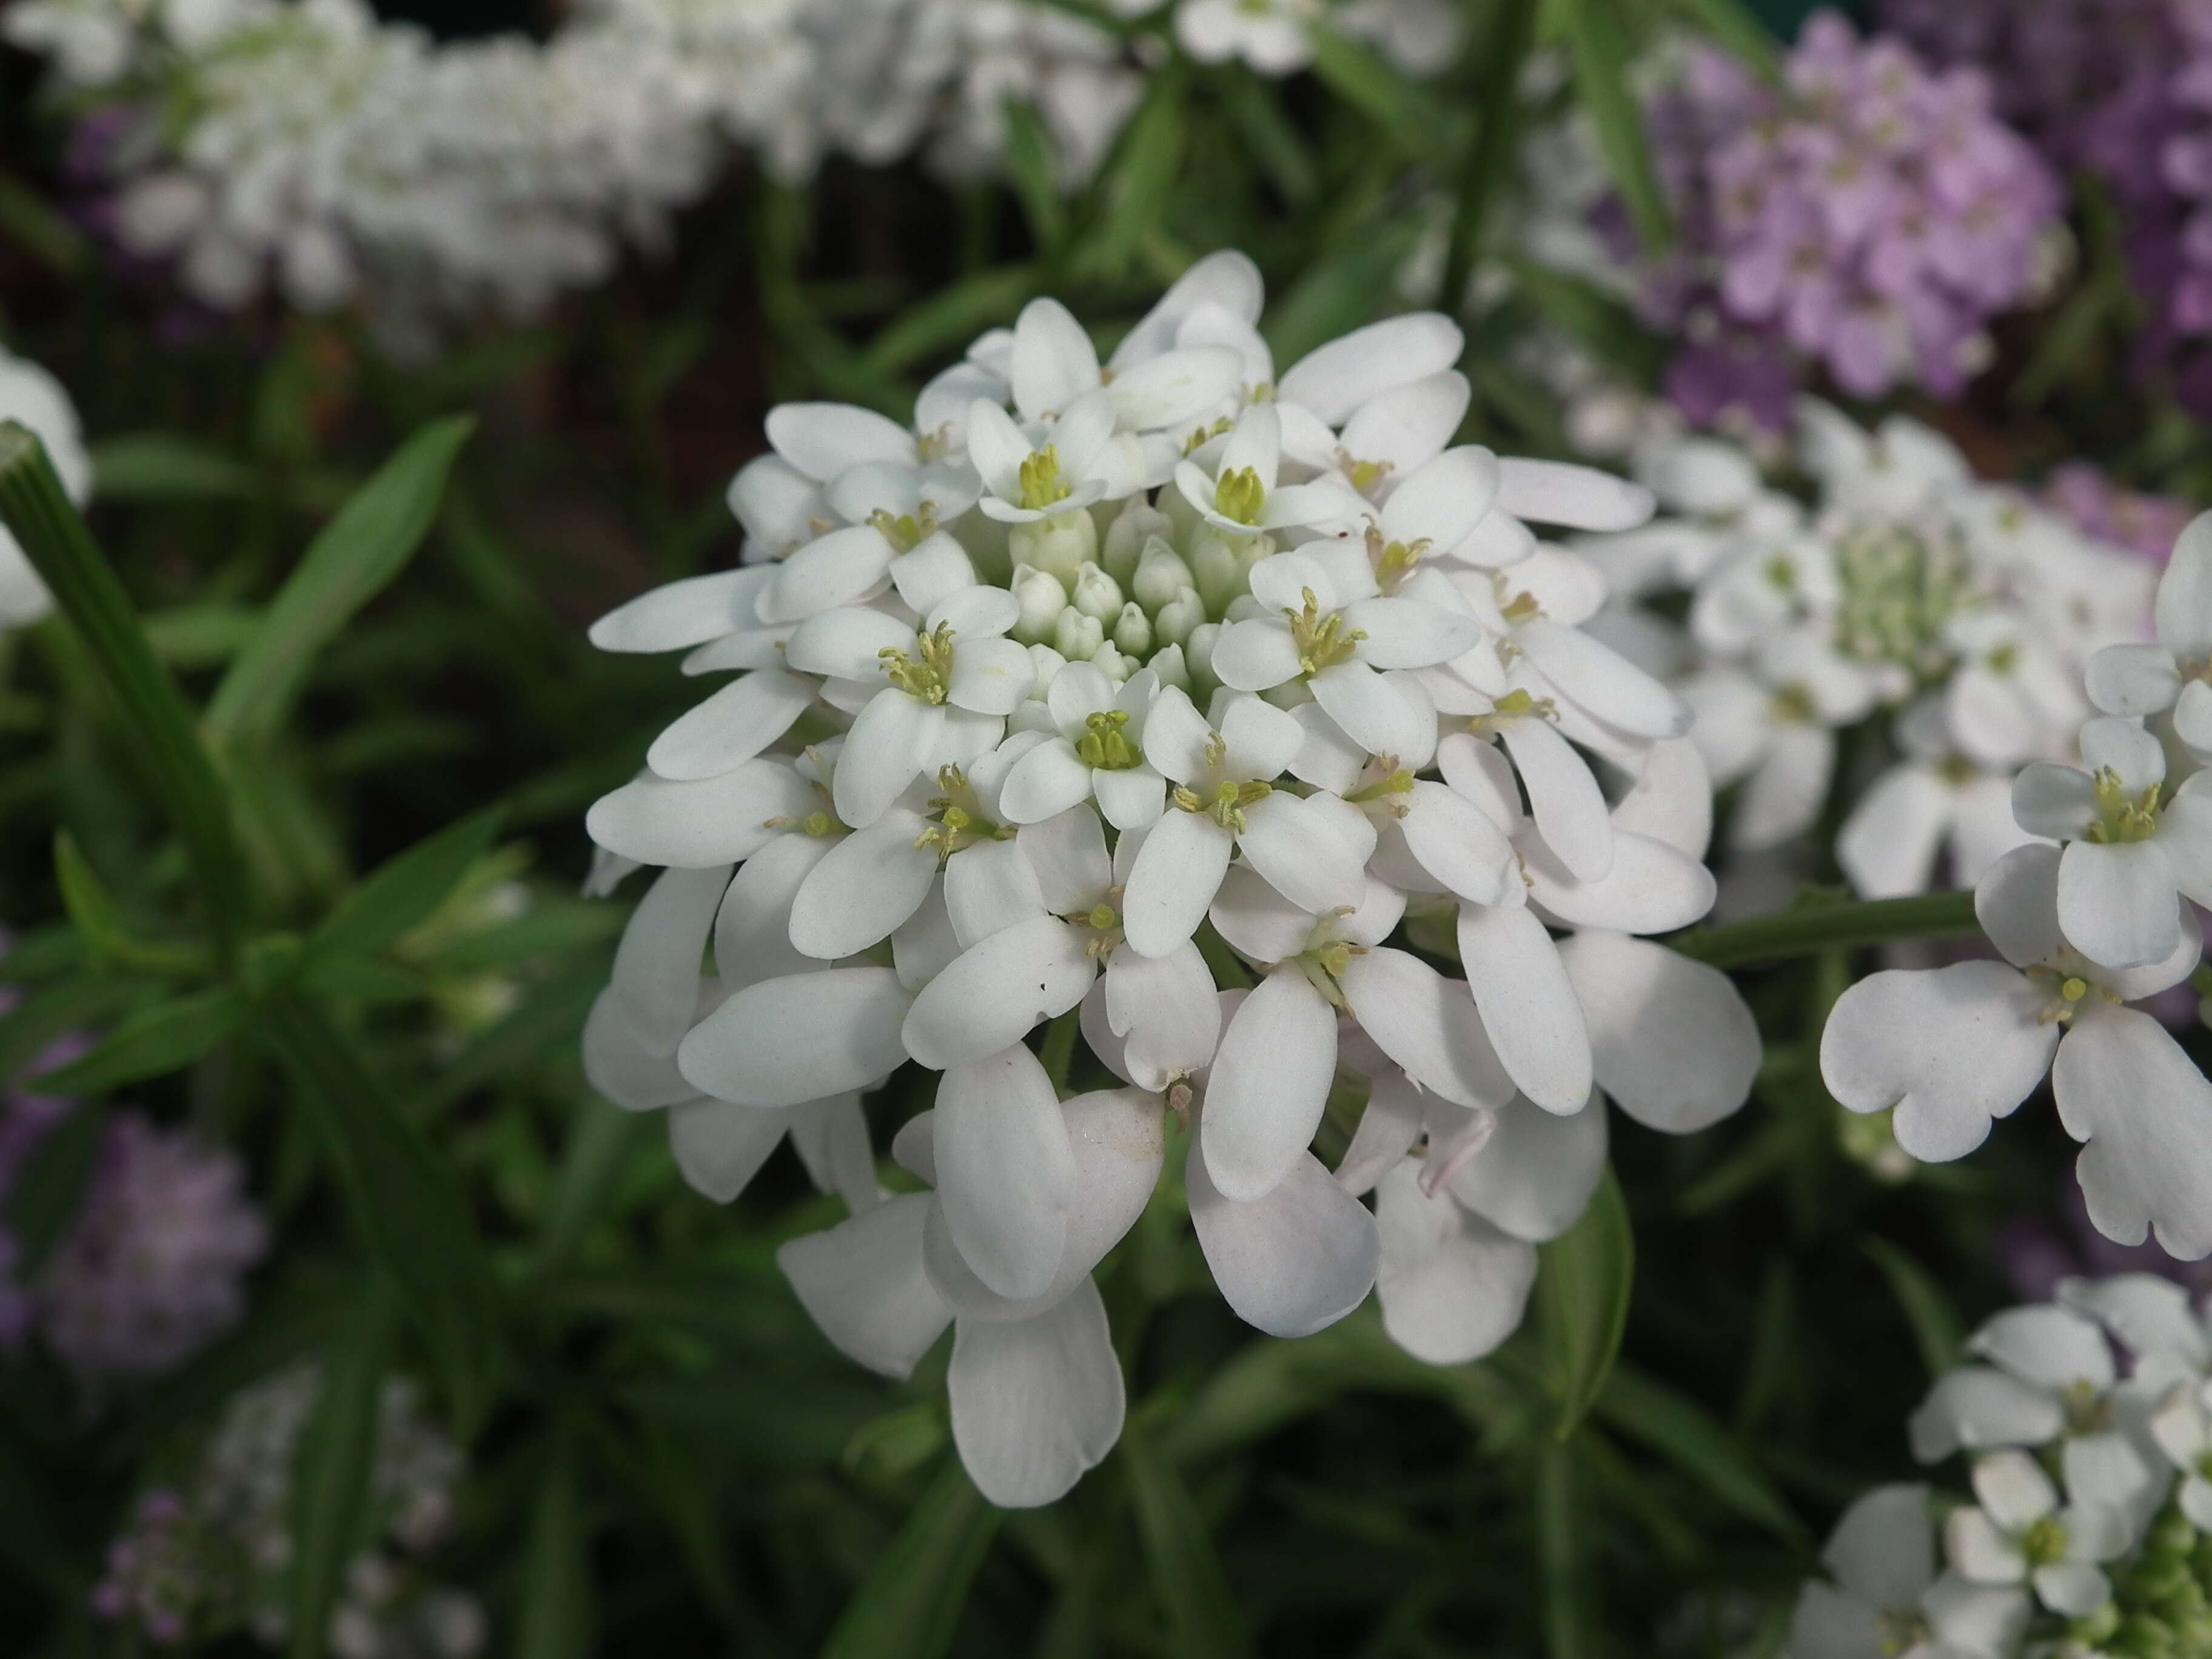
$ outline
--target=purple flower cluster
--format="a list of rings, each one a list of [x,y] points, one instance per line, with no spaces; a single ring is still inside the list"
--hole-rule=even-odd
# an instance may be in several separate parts
[[[2075,460],[2055,470],[2044,491],[2045,501],[2097,541],[2130,550],[2161,563],[2168,558],[2179,535],[2197,511],[2191,504],[2176,498],[2122,490],[2093,464]]]
[[[145,1376],[171,1369],[240,1316],[244,1308],[243,1278],[267,1249],[266,1224],[246,1194],[243,1165],[230,1153],[208,1149],[187,1132],[161,1128],[140,1113],[125,1109],[106,1126],[99,1159],[77,1214],[32,1283],[22,1281],[19,1241],[0,1225],[0,1346],[17,1346],[34,1328],[80,1378],[95,1383]],[[73,1102],[18,1084],[0,1093],[0,1200],[9,1193],[40,1144],[73,1109]],[[89,1045],[74,1035],[51,1046],[27,1071],[30,1078],[73,1060]]]
[[[1734,60],[1705,46],[1689,46],[1681,75],[1656,96],[1650,115],[1662,179],[1679,213],[1681,250],[1655,274],[1643,297],[1654,321],[1680,332],[1698,359],[1672,377],[1695,400],[1730,371],[1747,387],[1739,403],[1772,402],[1773,359],[1781,347],[1820,362],[1844,391],[1869,398],[1914,382],[1946,396],[1960,390],[1986,354],[1988,319],[2033,298],[2062,205],[2058,184],[2034,149],[1993,113],[1988,82],[1970,69],[1932,73],[1898,40],[1862,40],[1839,15],[1822,12],[1809,21],[1787,60],[1784,88],[1769,88]]]

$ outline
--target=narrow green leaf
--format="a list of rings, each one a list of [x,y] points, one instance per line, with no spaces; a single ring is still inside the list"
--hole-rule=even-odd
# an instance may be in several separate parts
[[[1312,71],[1339,96],[1364,113],[1410,155],[1423,155],[1432,149],[1443,117],[1431,96],[1370,48],[1334,29],[1317,28],[1310,36],[1315,52]]]
[[[562,1165],[538,1235],[536,1262],[541,1273],[565,1266],[613,1197],[636,1152],[663,1132],[652,1115],[615,1109],[586,1096],[574,1103]]]
[[[106,1114],[88,1102],[75,1109],[40,1141],[15,1176],[5,1206],[6,1224],[18,1249],[10,1270],[19,1283],[35,1284],[38,1270],[81,1211],[85,1191],[98,1164],[106,1127]]]
[[[897,1534],[871,1566],[824,1645],[820,1659],[939,1659],[951,1650],[969,1594],[1003,1515],[978,1494],[957,1458],[950,1458]]]
[[[1717,968],[1732,969],[1908,939],[1968,937],[1980,933],[1971,892],[1944,892],[1903,898],[1802,905],[1747,922],[1687,930],[1663,940],[1671,949]]]
[[[206,729],[221,744],[236,745],[264,740],[279,727],[298,695],[314,657],[359,610],[397,577],[415,552],[435,518],[447,474],[475,425],[472,417],[454,416],[421,428],[350,498],[313,542],[267,611],[256,634],[221,682],[207,711]]]
[[[184,975],[206,971],[210,964],[204,954],[187,947],[146,943],[131,938],[123,926],[113,899],[67,831],[58,831],[55,844],[56,878],[64,905],[93,954],[129,969],[162,975]]]
[[[1164,72],[1152,77],[1144,100],[1119,139],[1103,188],[1107,210],[1094,232],[1085,239],[1084,255],[1101,270],[1115,275],[1127,269],[1146,234],[1155,227],[1170,200],[1186,143],[1182,76]]]
[[[1541,1249],[1536,1296],[1547,1379],[1558,1406],[1557,1434],[1564,1441],[1601,1392],[1613,1365],[1625,1327],[1634,1278],[1634,1242],[1627,1212],[1616,1176],[1609,1165],[1582,1218],[1567,1232]]]
[[[173,666],[190,669],[212,666],[230,660],[245,645],[258,625],[261,612],[255,607],[223,601],[207,601],[151,613],[141,618],[144,631],[156,655]]]
[[[969,276],[913,306],[889,323],[870,347],[866,361],[871,370],[888,375],[921,362],[991,325],[1011,321],[1037,286],[1040,274],[1032,264],[995,266]]]
[[[328,1626],[348,1565],[368,1540],[368,1509],[390,1332],[387,1301],[381,1287],[372,1280],[322,1356],[319,1391],[295,1450],[289,1514],[292,1552],[287,1576],[286,1618],[289,1659],[319,1659],[327,1650]]]
[[[1675,0],[1678,9],[1769,82],[1779,83],[1782,78],[1781,56],[1775,36],[1741,0]]]
[[[1395,293],[1393,280],[1419,233],[1417,222],[1408,216],[1363,225],[1343,246],[1310,267],[1270,311],[1263,331],[1278,363],[1291,363],[1317,346],[1374,319],[1379,303]]]
[[[1599,1621],[1584,1548],[1586,1524],[1578,1515],[1574,1444],[1565,1441],[1536,1445],[1534,1510],[1536,1534],[1539,1601],[1548,1659],[1588,1659],[1594,1650],[1593,1632]]]
[[[1457,316],[1464,305],[1468,283],[1481,251],[1490,205],[1510,170],[1520,114],[1519,79],[1535,34],[1539,0],[1505,0],[1496,9],[1484,53],[1482,75],[1477,98],[1479,127],[1461,173],[1439,303],[1445,311]]]
[[[309,956],[374,956],[434,913],[490,847],[501,825],[503,812],[494,807],[460,820],[392,857],[352,889],[314,933],[308,945]]]
[[[231,988],[220,988],[174,999],[144,1010],[127,1018],[82,1059],[40,1078],[40,1091],[58,1095],[85,1095],[181,1070],[236,1034],[244,1021],[245,1004],[240,994]]]
[[[557,1056],[569,1059],[593,1000],[607,981],[605,962],[593,958],[532,988],[519,1007],[477,1038],[428,1086],[424,1097],[434,1104],[451,1103],[497,1079],[513,1079]]]
[[[292,1075],[298,1107],[313,1118],[341,1187],[357,1235],[371,1258],[388,1274],[441,1376],[459,1432],[469,1436],[488,1405],[497,1350],[492,1284],[463,1194],[448,1166],[397,1107],[362,1058],[318,1006],[295,994],[282,994],[262,1005],[258,1030]]]
[[[1224,109],[1262,173],[1292,208],[1305,209],[1319,196],[1322,187],[1321,170],[1305,139],[1283,110],[1275,84],[1257,76],[1231,73],[1219,76],[1216,88]]]
[[[1125,1423],[1119,1451],[1152,1583],[1168,1626],[1171,1651],[1184,1659],[1231,1659],[1255,1652],[1253,1642],[1205,1523],[1175,1467],[1161,1456],[1139,1419]]]
[[[1592,120],[1600,151],[1647,247],[1663,247],[1670,239],[1669,214],[1653,164],[1640,111],[1628,80],[1628,39],[1618,6],[1607,0],[1558,0],[1555,11],[1565,34],[1582,104]]]
[[[191,860],[204,907],[226,955],[233,948],[247,915],[249,890],[229,816],[228,802],[173,680],[150,648],[126,593],[70,501],[36,436],[17,423],[0,422],[0,521],[11,530],[82,639],[88,656],[121,712],[121,738],[162,804]]]
[[[1595,1401],[1596,1415],[1668,1461],[1731,1509],[1795,1547],[1810,1540],[1777,1488],[1719,1422],[1692,1399],[1628,1367],[1616,1366]]]
[[[1883,1273],[1909,1325],[1931,1381],[1955,1368],[1963,1358],[1962,1323],[1954,1303],[1931,1275],[1911,1255],[1884,1238],[1874,1237],[1863,1243],[1864,1253]]]
[[[566,1435],[557,1436],[536,1492],[520,1584],[514,1659],[584,1659],[599,1650],[588,1534],[578,1456]]]
[[[73,273],[83,264],[88,249],[85,236],[56,208],[46,195],[11,176],[0,175],[0,234],[64,276]]]
[[[1059,161],[1054,144],[1033,105],[1010,95],[1002,101],[1007,167],[1036,244],[1050,257],[1066,240],[1068,226],[1067,206],[1060,193]]]
[[[95,491],[102,501],[125,501],[243,497],[253,494],[254,475],[251,467],[219,451],[169,434],[152,433],[108,439],[92,448]]]

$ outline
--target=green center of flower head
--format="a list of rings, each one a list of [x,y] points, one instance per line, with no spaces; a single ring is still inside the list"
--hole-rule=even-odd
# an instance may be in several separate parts
[[[1419,538],[1410,544],[1395,541],[1385,542],[1379,529],[1370,524],[1366,532],[1366,545],[1370,562],[1379,587],[1386,594],[1394,594],[1406,578],[1411,574],[1431,544],[1430,538]]]
[[[1086,943],[1086,955],[1095,961],[1104,961],[1123,943],[1122,919],[1112,899],[1118,896],[1121,890],[1115,889],[1105,900],[1097,902],[1089,911],[1066,919],[1078,922],[1090,931],[1091,936]]]
[[[933,515],[934,503],[925,501],[920,503],[915,514],[894,516],[886,509],[877,509],[870,514],[866,521],[898,552],[908,552],[936,532],[939,527]]]
[[[2212,1659],[2212,1534],[2200,1533],[2179,1510],[2177,1498],[2170,1498],[2166,1508],[2151,1523],[2137,1552],[2106,1567],[2112,1584],[2112,1598],[2094,1613],[2069,1624],[2062,1653],[2094,1652],[2107,1659]]]
[[[1055,445],[1048,443],[1020,463],[1019,474],[1022,507],[1030,510],[1042,510],[1071,496],[1073,489],[1063,478]]]
[[[2068,1542],[2065,1528],[2056,1516],[2045,1516],[2032,1523],[2018,1540],[2020,1552],[2031,1571],[2056,1563],[2064,1558]]]
[[[1079,758],[1091,769],[1103,770],[1132,770],[1142,763],[1143,757],[1131,744],[1123,731],[1132,717],[1127,710],[1115,709],[1093,713],[1085,718],[1086,732],[1074,744]]]
[[[1352,459],[1340,448],[1338,454],[1353,489],[1363,496],[1371,496],[1372,492],[1395,468],[1392,462]]]
[[[2112,1426],[2112,1402],[2094,1382],[2079,1377],[2067,1385],[2061,1396],[2067,1419],[2067,1432],[2076,1436],[2101,1432]],[[2079,1003],[2094,988],[2079,976],[2067,978],[2061,986],[2061,995],[2069,1002]]]
[[[1898,1659],[1928,1640],[1932,1633],[1928,1620],[1917,1608],[1881,1610],[1875,1616],[1875,1639],[1878,1651],[1887,1659]]]
[[[1764,567],[1763,573],[1769,585],[1780,592],[1787,594],[1794,592],[1796,586],[1796,571],[1794,563],[1784,556],[1777,555],[1769,558]]]
[[[937,775],[943,794],[929,800],[933,819],[913,843],[917,849],[935,848],[941,868],[958,851],[986,841],[1012,839],[1017,832],[1014,827],[995,823],[985,814],[964,773],[956,765],[945,765]]]
[[[1296,959],[1302,972],[1332,1006],[1342,1009],[1346,1000],[1337,982],[1356,959],[1369,954],[1369,947],[1334,937],[1337,922],[1352,913],[1352,907],[1339,907],[1316,919],[1305,948]]]
[[[908,653],[896,647],[884,647],[877,653],[892,684],[918,700],[936,706],[946,702],[952,667],[954,633],[949,624],[941,623],[932,633],[917,636],[916,653],[921,660],[915,662]]]
[[[1401,768],[1389,772],[1376,782],[1354,790],[1342,797],[1347,803],[1355,805],[1389,804],[1393,797],[1411,793],[1415,780],[1413,771]],[[1393,804],[1394,816],[1403,816],[1405,809]]]
[[[1273,786],[1265,782],[1219,780],[1212,786],[1212,798],[1193,788],[1178,787],[1170,793],[1170,801],[1181,811],[1208,815],[1224,829],[1240,836],[1246,829],[1245,810],[1273,793]],[[1205,749],[1209,769],[1218,781],[1226,760],[1226,743],[1218,732],[1210,734]]]
[[[2095,775],[2094,782],[2100,817],[2087,830],[2087,840],[2101,844],[2129,844],[2149,840],[2156,832],[2160,807],[2160,786],[2154,783],[2132,798],[2126,793],[2114,769],[2106,767]]]
[[[1836,627],[1837,647],[1843,654],[1863,660],[1897,663],[1922,676],[1939,672],[1948,656],[1942,631],[1965,596],[1966,562],[1955,538],[1893,525],[1867,526],[1844,537],[1836,548],[1837,571],[1842,592]]]
[[[1257,527],[1266,497],[1266,488],[1255,469],[1247,467],[1224,473],[1216,483],[1216,512],[1236,524]]]
[[[1283,613],[1291,624],[1302,673],[1311,675],[1352,658],[1358,644],[1368,637],[1363,630],[1346,629],[1340,612],[1321,613],[1314,590],[1302,589],[1303,611],[1295,611],[1285,607]]]
[[[2037,967],[2026,969],[2032,980],[2049,982],[2052,994],[2038,1018],[2041,1024],[2069,1026],[2093,992],[2108,1003],[2118,1004],[2118,994],[2078,975],[2066,975],[2049,968]],[[2110,1407],[2091,1383],[2079,1380],[2067,1388],[2063,1397],[2068,1417],[2069,1434],[2093,1434],[2110,1425]]]

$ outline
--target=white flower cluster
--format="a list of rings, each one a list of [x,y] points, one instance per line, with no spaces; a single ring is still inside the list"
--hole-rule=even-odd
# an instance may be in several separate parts
[[[1911,1448],[1923,1463],[1969,1454],[1972,1500],[1936,1498],[1922,1485],[1885,1486],[1847,1510],[1821,1558],[1827,1575],[1803,1587],[1790,1631],[1792,1659],[2013,1659],[2022,1652],[2109,1659],[2203,1652],[2212,1636],[2212,1333],[2179,1285],[2145,1273],[2061,1282],[2056,1302],[2012,1309],[1989,1321],[1967,1344],[1976,1361],[1942,1376],[1911,1421]],[[2132,1361],[2123,1376],[2114,1344]]]
[[[951,1322],[952,1430],[978,1486],[1002,1504],[1049,1502],[1104,1455],[1120,1432],[1123,1389],[1092,1274],[1162,1182],[1175,1119],[1191,1127],[1177,1172],[1200,1244],[1231,1309],[1277,1336],[1317,1331],[1379,1290],[1386,1328],[1413,1353],[1442,1364],[1486,1352],[1517,1325],[1541,1242],[1572,1224],[1602,1174],[1606,1092],[1643,1123],[1687,1132],[1740,1106],[1759,1060],[1756,1028],[1725,977],[1648,940],[1706,913],[1711,794],[1680,700],[1579,627],[1605,598],[1597,570],[1522,521],[1625,529],[1649,514],[1648,492],[1601,472],[1451,445],[1469,400],[1458,327],[1437,313],[1397,316],[1322,346],[1279,374],[1260,331],[1261,278],[1240,253],[1198,263],[1101,362],[1088,334],[1058,302],[1039,299],[922,390],[911,426],[844,405],[781,405],[730,493],[753,563],[653,590],[599,622],[592,638],[612,651],[688,650],[687,672],[744,672],[659,735],[641,775],[591,809],[604,885],[639,865],[667,866],[638,905],[584,1038],[590,1077],[618,1105],[669,1109],[676,1160],[702,1193],[732,1198],[786,1133],[854,1218],[784,1248],[786,1273],[825,1333],[862,1364],[903,1376]],[[860,1097],[909,1060],[939,1073],[933,1108],[900,1128],[892,1156],[930,1190],[881,1196]],[[1127,1086],[1070,1097],[1024,1038],[1052,1020]],[[1309,1149],[1333,1107],[1346,1126],[1365,1106],[1334,1177]],[[1393,939],[1401,923],[1465,974],[1450,979]]]
[[[1976,885],[1976,915],[2002,961],[1966,961],[1934,970],[1886,970],[1853,986],[1838,1002],[1821,1040],[1822,1075],[1838,1102],[1860,1113],[1894,1109],[1899,1145],[1916,1158],[1937,1161],[1964,1156],[2050,1075],[2063,1125],[2084,1147],[2076,1170],[2092,1221],[2107,1237],[2138,1244],[2152,1229],[2169,1254],[2191,1261],[2212,1253],[2212,1086],[2156,1018],[2125,1006],[2183,983],[2197,969],[2203,946],[2194,904],[2212,901],[2212,775],[2202,718],[2207,659],[2212,659],[2212,515],[2185,530],[2156,592],[2158,644],[2108,646],[2088,662],[2088,694],[2102,710],[2079,733],[2083,767],[2037,761],[2021,771],[2010,792],[2020,831],[2033,840],[1997,858]]]
[[[117,186],[115,234],[131,253],[173,262],[185,290],[211,308],[233,311],[270,290],[308,313],[361,303],[394,341],[422,345],[441,318],[486,307],[528,315],[559,293],[604,279],[627,240],[653,240],[670,213],[704,195],[732,145],[786,179],[804,176],[829,152],[884,164],[921,149],[956,177],[996,170],[1006,155],[1008,103],[1035,111],[1070,190],[1091,178],[1141,98],[1165,40],[1148,34],[1132,41],[1051,0],[585,0],[547,44],[514,37],[437,44],[414,27],[380,22],[364,0],[18,0],[0,15],[0,38],[51,57],[58,80],[76,100],[125,123],[103,141]],[[1457,52],[1456,15],[1439,0],[1365,0],[1332,9],[1313,1],[1182,0],[1173,33],[1192,56],[1282,74],[1310,62],[1316,27],[1368,38],[1407,68],[1434,73]]]
[[[1922,423],[1892,415],[1871,434],[1832,407],[1808,399],[1800,403],[1795,464],[1814,489],[1813,506],[1767,484],[1750,455],[1723,439],[1658,434],[1641,446],[1635,466],[1671,514],[1626,535],[1582,538],[1577,544],[1626,596],[1688,590],[1687,618],[1678,626],[1647,607],[1619,607],[1599,624],[1605,635],[1671,681],[1698,713],[1694,735],[1717,787],[1742,784],[1729,829],[1732,848],[1746,854],[1779,846],[1808,831],[1821,815],[1837,769],[1838,731],[1887,711],[1899,757],[1855,800],[1836,840],[1837,860],[1860,895],[1879,898],[1928,890],[1945,860],[1954,884],[1972,885],[2008,851],[2041,832],[2014,823],[2012,780],[2029,763],[2068,760],[2087,706],[2080,690],[2084,665],[2100,647],[2145,637],[2155,570],[2136,555],[2100,544],[2015,489],[1978,483],[1955,446]]]
[[[0,420],[21,423],[40,439],[67,492],[80,507],[89,498],[94,471],[76,407],[58,380],[39,365],[0,349]],[[38,621],[53,610],[53,599],[12,532],[0,524],[0,628],[16,628]]]

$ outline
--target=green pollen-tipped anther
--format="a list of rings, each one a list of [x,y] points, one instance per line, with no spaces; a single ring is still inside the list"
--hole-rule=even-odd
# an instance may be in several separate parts
[[[2086,839],[2100,844],[2130,844],[2149,840],[2156,832],[2160,809],[2160,786],[2154,782],[2134,797],[2128,796],[2115,770],[2108,767],[2096,773],[2094,782],[2100,820],[2090,825]]]
[[[884,647],[877,653],[891,684],[919,700],[936,706],[946,702],[952,669],[954,633],[950,625],[942,623],[932,633],[917,636],[916,651],[920,662],[896,647]]]
[[[1143,757],[1129,742],[1123,732],[1131,717],[1127,711],[1116,709],[1093,713],[1085,718],[1086,732],[1075,742],[1076,752],[1085,764],[1095,769],[1111,770],[1133,769],[1142,763]]]
[[[1260,523],[1267,489],[1255,468],[1247,467],[1224,473],[1217,482],[1215,507],[1221,516],[1238,525],[1256,527]]]
[[[1314,590],[1302,589],[1303,611],[1294,611],[1285,608],[1283,613],[1291,624],[1302,673],[1310,676],[1352,658],[1358,644],[1368,637],[1363,630],[1346,629],[1341,613],[1333,611],[1322,616]]]
[[[1022,507],[1039,512],[1070,497],[1073,489],[1062,477],[1055,445],[1048,444],[1021,462],[1018,472]]]

